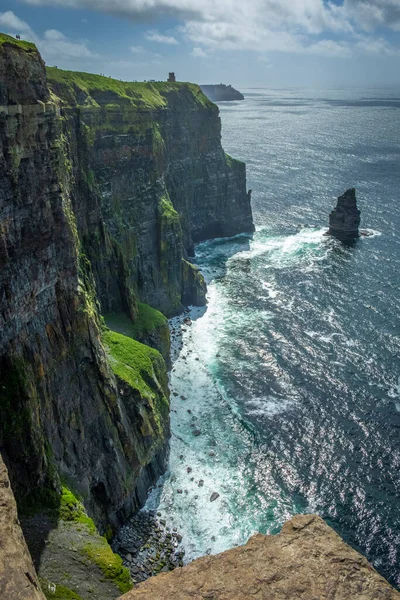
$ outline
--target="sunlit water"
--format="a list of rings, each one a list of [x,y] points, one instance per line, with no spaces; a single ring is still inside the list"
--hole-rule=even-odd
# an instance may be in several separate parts
[[[400,290],[399,201],[400,179],[400,93],[367,91],[245,90],[246,102],[221,104],[224,149],[247,163],[248,187],[253,188],[253,209],[257,230],[253,237],[244,235],[228,240],[215,240],[198,245],[196,260],[208,280],[209,300],[207,309],[192,309],[190,326],[175,318],[171,326],[177,331],[171,380],[172,398],[172,431],[170,469],[163,486],[149,500],[148,506],[157,506],[168,522],[182,533],[188,558],[218,552],[246,541],[254,531],[276,533],[287,518],[298,512],[317,512],[354,546],[360,549],[393,584],[400,585],[400,379]],[[363,227],[371,229],[372,236],[358,240],[354,247],[345,247],[323,235],[336,196],[352,185],[357,188]],[[212,492],[221,494],[217,500],[210,502]]]

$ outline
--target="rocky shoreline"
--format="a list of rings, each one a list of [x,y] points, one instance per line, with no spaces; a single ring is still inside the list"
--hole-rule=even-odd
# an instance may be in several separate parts
[[[143,509],[130,518],[122,528],[112,542],[112,549],[122,557],[123,563],[129,570],[134,582],[141,582],[161,572],[167,572],[183,566],[183,560],[185,552],[181,547],[182,537],[174,527],[173,531],[166,525],[166,521],[162,519],[162,513]]]
[[[182,546],[182,537],[175,527],[169,527],[161,512],[144,508],[133,515],[122,527],[111,543],[112,549],[121,556],[124,565],[129,569],[133,581],[139,583],[161,572],[167,572],[184,565],[185,551]],[[187,307],[179,316],[171,319],[169,323],[171,338],[171,347],[170,352],[172,365],[182,349],[182,329],[189,326],[191,322],[189,315],[190,311]]]

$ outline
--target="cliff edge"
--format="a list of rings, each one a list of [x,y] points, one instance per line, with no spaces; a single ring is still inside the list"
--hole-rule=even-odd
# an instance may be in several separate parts
[[[400,596],[371,566],[368,561],[345,543],[321,518],[315,515],[298,515],[284,525],[280,534],[273,536],[255,535],[244,545],[215,556],[209,556],[198,559],[185,567],[166,574],[161,574],[144,582],[125,595],[119,600],[202,600],[308,600],[399,600]]]

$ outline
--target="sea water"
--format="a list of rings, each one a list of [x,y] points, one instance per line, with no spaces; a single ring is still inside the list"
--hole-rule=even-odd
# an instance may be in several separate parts
[[[248,187],[252,189],[255,234],[204,242],[196,248],[196,261],[208,282],[208,305],[171,321],[173,340],[173,368],[170,376],[172,437],[169,472],[150,498],[147,507],[156,508],[182,535],[187,560],[244,543],[255,532],[276,533],[294,513],[317,512],[351,544],[362,552],[394,585],[400,585],[400,234],[400,90],[357,90],[245,89],[245,102],[220,103],[224,149],[247,164]],[[349,187],[356,187],[363,226],[372,234],[347,247],[325,236],[329,213],[340,195]],[[214,491],[220,496],[209,501]]]

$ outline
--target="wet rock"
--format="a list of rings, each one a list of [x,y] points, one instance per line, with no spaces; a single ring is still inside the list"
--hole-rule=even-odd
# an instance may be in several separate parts
[[[213,492],[210,497],[210,502],[214,502],[218,497],[219,499],[219,493],[215,492]]]
[[[204,480],[200,479],[202,480],[199,480],[198,487],[203,487],[204,485]]]
[[[201,431],[198,429],[194,429],[192,432],[192,433],[194,436],[198,436],[201,435]]]

